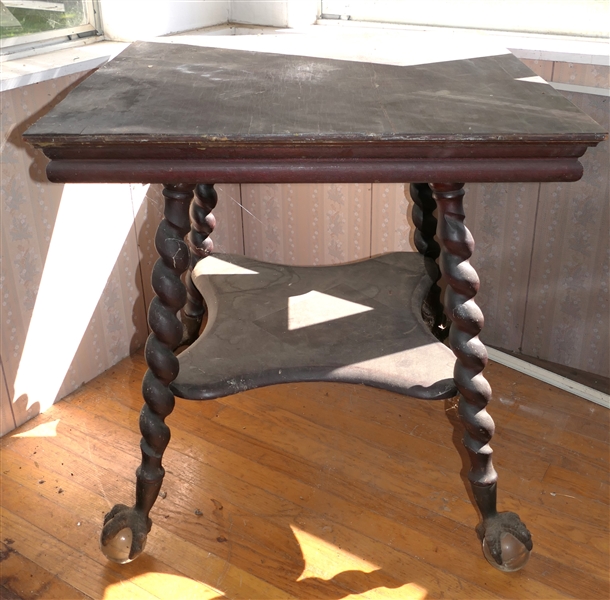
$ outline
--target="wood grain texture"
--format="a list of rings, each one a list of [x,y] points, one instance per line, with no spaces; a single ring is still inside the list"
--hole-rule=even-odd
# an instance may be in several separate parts
[[[210,146],[228,146],[235,143],[258,146],[261,142],[282,145],[304,145],[334,142],[362,144],[378,140],[463,140],[476,141],[561,139],[566,136],[593,141],[603,132],[596,123],[576,109],[557,92],[526,81],[533,73],[507,50],[502,54],[460,60],[426,61],[426,46],[417,48],[419,64],[403,66],[171,44],[135,42],[84,82],[63,103],[28,130],[27,138],[35,143],[49,142],[57,148],[70,139],[72,144],[127,142],[139,140],[151,145],[165,145],[168,138],[175,142],[196,142],[192,152],[206,159]]]
[[[86,596],[60,579],[56,574],[45,569],[34,562],[26,558],[13,548],[14,541],[10,538],[5,538],[8,542],[0,541],[1,570],[0,587],[0,597],[4,600],[34,600],[41,597],[47,600],[85,600]]]
[[[103,514],[114,501],[132,493],[133,470],[137,460],[139,387],[145,365],[141,355],[126,360],[2,440],[2,540],[13,540],[7,563],[17,560],[39,590],[51,580],[70,598],[304,598],[536,598],[541,600],[572,597],[603,600],[608,597],[608,498],[594,482],[608,471],[607,410],[492,363],[486,373],[497,395],[490,408],[498,426],[494,440],[495,460],[500,476],[500,507],[518,511],[531,527],[537,546],[525,570],[509,576],[488,567],[473,530],[477,518],[458,473],[463,466],[454,404],[420,402],[363,386],[328,384],[295,384],[269,387],[217,401],[197,403],[180,401],[170,418],[173,438],[165,454],[167,473],[162,496],[153,509],[154,524],[145,554],[133,563],[121,566],[106,563],[96,544]]]
[[[307,381],[328,381],[366,384],[423,399],[451,398],[457,394],[453,378],[455,355],[434,338],[421,316],[421,307],[432,283],[427,262],[417,253],[389,254],[348,264],[321,268],[281,266],[236,255],[215,255],[202,260],[193,271],[193,282],[210,307],[205,328],[197,340],[179,355],[180,369],[170,388],[178,397],[195,400],[209,400],[272,384]]]

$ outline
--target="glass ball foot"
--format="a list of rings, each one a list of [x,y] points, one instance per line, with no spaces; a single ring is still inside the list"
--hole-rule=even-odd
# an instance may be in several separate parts
[[[141,554],[139,553],[131,559],[129,556],[131,548],[133,535],[131,529],[127,527],[119,531],[115,537],[108,541],[107,545],[103,545],[100,538],[100,548],[103,554],[110,560],[119,564],[125,564],[131,562]]]
[[[502,563],[498,564],[492,556],[485,539],[482,544],[484,556],[491,565],[500,570],[506,572],[513,572],[522,569],[528,561],[531,553],[525,546],[525,545],[510,533],[504,532],[500,535],[501,547],[501,553]]]

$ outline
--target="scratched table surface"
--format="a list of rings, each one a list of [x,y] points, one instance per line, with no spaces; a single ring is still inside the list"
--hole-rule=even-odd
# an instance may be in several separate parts
[[[182,143],[199,149],[204,155],[213,147],[241,144],[312,144],[317,146],[338,143],[371,144],[398,141],[416,143],[441,141],[499,143],[563,142],[593,144],[605,138],[603,129],[508,52],[455,60],[426,58],[426,49],[418,48],[419,56],[400,65],[198,46],[176,43],[136,42],[82,83],[26,133],[27,140],[42,146],[107,145],[128,143],[169,146]]]

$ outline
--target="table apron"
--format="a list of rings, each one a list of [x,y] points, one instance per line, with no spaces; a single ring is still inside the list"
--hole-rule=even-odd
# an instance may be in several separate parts
[[[514,159],[498,158],[476,159],[344,160],[195,160],[89,159],[85,160],[65,159],[52,160],[46,168],[49,181],[61,183],[269,183],[369,183],[384,182],[518,182],[577,181],[582,177],[583,167],[575,157],[565,158],[530,158]]]

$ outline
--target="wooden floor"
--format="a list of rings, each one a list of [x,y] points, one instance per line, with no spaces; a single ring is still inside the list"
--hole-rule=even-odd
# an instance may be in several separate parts
[[[251,600],[372,598],[395,599],[564,598],[609,599],[608,410],[500,366],[491,364],[487,372],[495,391],[491,412],[497,423],[494,445],[501,510],[517,510],[534,534],[534,553],[524,571],[506,575],[488,566],[474,532],[477,517],[464,485],[460,439],[453,403],[417,401],[361,386],[321,384],[281,385],[205,403],[180,401],[168,421],[174,434],[164,459],[167,472],[162,494],[152,513],[154,524],[144,556],[124,567],[106,562],[97,545],[103,514],[116,502],[131,503],[139,449],[138,417],[143,359],[138,356],[123,362],[1,441],[1,596],[6,599],[137,598],[190,599],[242,598]]]

